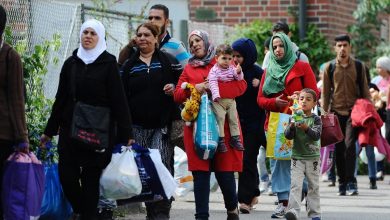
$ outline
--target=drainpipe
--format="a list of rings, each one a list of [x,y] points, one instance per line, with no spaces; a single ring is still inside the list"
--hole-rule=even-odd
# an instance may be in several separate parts
[[[300,40],[303,40],[306,36],[306,28],[307,24],[306,19],[306,0],[299,0],[299,16],[298,20],[299,26],[299,34]]]

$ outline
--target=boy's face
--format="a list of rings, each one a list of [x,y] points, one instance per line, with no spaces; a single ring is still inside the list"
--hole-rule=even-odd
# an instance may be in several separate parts
[[[299,96],[299,103],[302,107],[303,112],[307,115],[307,114],[311,113],[311,110],[315,107],[316,103],[316,102],[312,94],[311,93],[301,92]]]
[[[231,62],[233,58],[233,56],[229,54],[221,54],[217,56],[216,59],[219,66],[224,69],[227,69],[231,63]]]

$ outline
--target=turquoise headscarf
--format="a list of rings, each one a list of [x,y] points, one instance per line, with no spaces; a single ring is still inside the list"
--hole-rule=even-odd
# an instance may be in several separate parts
[[[263,86],[263,93],[266,95],[275,94],[285,89],[285,80],[287,75],[289,71],[294,65],[297,59],[296,53],[292,50],[293,45],[291,41],[287,35],[283,33],[277,33],[273,36],[272,36],[269,48],[270,48],[270,59],[268,67],[266,70],[266,75],[265,80]],[[273,41],[275,38],[279,38],[282,40],[284,47],[284,58],[278,59],[274,53],[273,46]]]

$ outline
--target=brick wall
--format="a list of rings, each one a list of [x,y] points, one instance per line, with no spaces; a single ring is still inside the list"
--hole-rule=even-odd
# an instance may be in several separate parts
[[[274,23],[279,20],[283,19],[289,23],[294,23],[294,17],[290,16],[288,11],[291,10],[298,15],[298,0],[189,0],[190,19],[196,21],[195,16],[195,12],[197,8],[212,8],[216,13],[217,17],[213,22],[221,23],[232,26],[237,24],[249,22],[255,19],[265,19]],[[346,27],[354,22],[352,15],[356,8],[358,0],[306,0],[307,14],[307,19],[308,23],[313,23],[317,25],[322,33],[331,41],[338,33],[346,33]]]

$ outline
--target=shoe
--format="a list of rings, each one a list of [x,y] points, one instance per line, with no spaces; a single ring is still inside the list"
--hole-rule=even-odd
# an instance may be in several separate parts
[[[267,191],[268,189],[269,181],[261,181],[260,184],[260,193],[263,193]]]
[[[376,174],[376,179],[379,181],[383,181],[384,180],[384,176],[383,171],[378,171]]]
[[[339,184],[339,192],[336,194],[340,196],[345,196],[346,194],[346,188],[345,184]]]
[[[114,220],[113,215],[113,210],[109,209],[100,208],[102,209],[98,209],[97,218],[99,220]]]
[[[355,183],[350,182],[349,184],[348,182],[347,189],[348,187],[347,194],[347,195],[352,196],[358,195],[358,193],[357,184]]]
[[[332,182],[328,184],[328,187],[334,187],[335,185],[335,181],[330,181]]]
[[[228,211],[227,214],[227,220],[239,220],[239,216],[237,208],[236,210],[235,210],[231,212]]]
[[[286,212],[284,217],[288,220],[298,220],[298,218],[294,209],[292,209]]]
[[[245,150],[241,142],[240,137],[241,136],[232,136],[230,140],[230,144],[232,147],[233,148],[236,150],[240,151],[244,151]]]
[[[252,208],[251,206],[244,203],[240,203],[239,209],[242,214],[249,214],[252,209]]]
[[[285,213],[287,208],[286,206],[283,206],[283,203],[279,203],[274,212],[271,216],[271,218],[284,218]]]
[[[219,137],[218,145],[217,147],[217,151],[221,153],[227,152],[227,148],[225,142],[224,137]]]
[[[267,193],[269,196],[273,196],[277,194],[273,192],[272,191],[272,187],[268,187],[268,189]]]
[[[377,189],[376,178],[370,178],[370,182],[369,189]]]
[[[324,182],[329,182],[328,176],[326,173],[321,176],[321,181]]]

